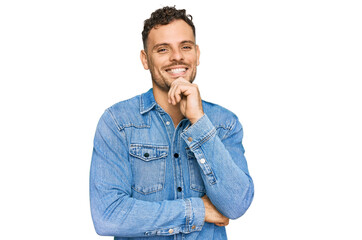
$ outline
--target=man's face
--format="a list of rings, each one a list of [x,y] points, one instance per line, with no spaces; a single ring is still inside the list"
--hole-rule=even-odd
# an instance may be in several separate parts
[[[200,53],[198,47],[195,43],[195,38],[191,27],[184,20],[175,20],[167,25],[160,25],[150,31],[147,43],[147,52],[141,50],[141,60],[144,68],[150,70],[153,83],[153,87],[165,91],[169,90],[172,82],[177,78],[182,77],[192,83],[196,75],[196,69],[199,64],[199,57]]]

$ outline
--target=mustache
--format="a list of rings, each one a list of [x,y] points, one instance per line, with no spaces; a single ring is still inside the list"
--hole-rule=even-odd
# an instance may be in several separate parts
[[[188,69],[189,67],[189,65],[181,61],[177,62],[175,62],[171,64],[164,67],[164,69],[170,68],[174,66],[182,65],[187,67]]]

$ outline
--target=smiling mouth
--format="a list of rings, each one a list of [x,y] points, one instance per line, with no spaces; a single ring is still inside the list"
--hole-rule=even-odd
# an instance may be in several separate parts
[[[184,73],[189,69],[187,68],[176,68],[172,69],[166,69],[166,72],[172,74],[180,74]]]

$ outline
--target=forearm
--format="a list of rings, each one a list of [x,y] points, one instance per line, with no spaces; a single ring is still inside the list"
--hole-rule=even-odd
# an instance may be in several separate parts
[[[205,159],[205,163],[202,165],[209,164],[210,171],[202,175],[206,190],[207,195],[219,211],[225,216],[231,219],[235,219],[243,215],[249,207],[253,199],[254,189],[253,182],[250,176],[237,166],[227,150],[223,146],[219,138],[217,136],[212,138],[195,152],[196,160],[197,158],[199,163],[201,159]],[[210,147],[214,148],[213,154],[210,154],[208,150]],[[206,164],[206,159],[210,159]]]
[[[201,198],[182,199],[166,201],[154,202],[143,201],[132,198],[127,195],[107,193],[103,197],[96,193],[99,189],[94,185],[93,197],[91,197],[91,205],[93,221],[96,231],[99,235],[125,237],[139,237],[159,235],[166,236],[181,233],[187,234],[196,231],[201,231],[204,221],[204,207]],[[109,198],[109,194],[115,195]]]
[[[232,219],[238,218],[245,213],[252,201],[254,190],[253,182],[248,172],[243,148],[241,144],[242,134],[241,124],[237,122],[234,127],[239,129],[231,129],[231,135],[227,137],[224,142],[216,135],[216,130],[206,115],[188,129],[182,135],[188,145],[193,153],[200,168],[207,195],[218,210],[225,216]]]

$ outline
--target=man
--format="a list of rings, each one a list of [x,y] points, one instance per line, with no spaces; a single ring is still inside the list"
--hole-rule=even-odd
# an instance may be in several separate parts
[[[145,21],[143,35],[144,50],[141,51],[141,60],[144,68],[151,73],[153,88],[143,94],[116,104],[106,110],[100,120],[96,130],[90,176],[90,196],[93,221],[98,234],[112,236],[119,240],[126,239],[227,239],[225,229],[231,219],[236,219],[245,213],[252,201],[254,192],[253,182],[249,175],[242,142],[243,133],[241,124],[233,113],[217,105],[202,101],[197,85],[193,84],[199,62],[200,51],[195,42],[195,29],[190,15],[186,15],[185,10],[178,10],[173,7],[165,7],[152,13],[151,18]]]

